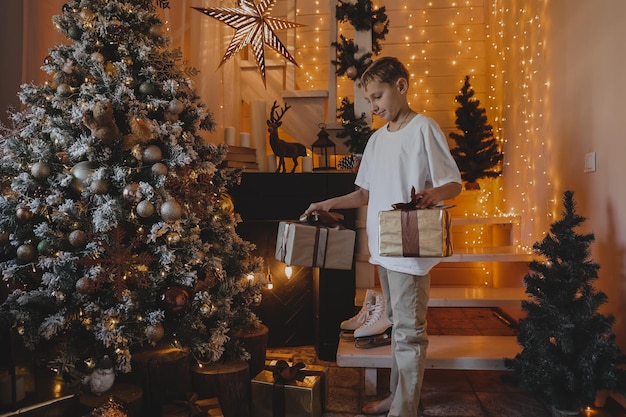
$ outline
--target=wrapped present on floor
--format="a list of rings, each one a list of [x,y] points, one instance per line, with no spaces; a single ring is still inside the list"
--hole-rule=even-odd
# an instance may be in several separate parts
[[[437,206],[425,209],[416,209],[417,201],[415,197],[415,188],[412,188],[412,200],[408,203],[398,203],[393,205],[394,210],[384,211],[379,212],[379,255],[384,256],[415,257],[445,257],[453,255],[450,230],[451,218],[446,209],[451,206]]]
[[[162,417],[224,417],[220,405],[218,398],[199,399],[199,396],[195,393],[190,393],[186,401],[176,401],[163,405]]]
[[[252,417],[321,417],[324,407],[326,392],[325,378],[326,368],[318,366],[306,366],[300,362],[293,365],[283,360],[274,361],[264,370],[259,373],[252,381]]]
[[[356,232],[345,228],[340,223],[342,216],[336,213],[329,213],[324,211],[314,212],[314,213],[299,221],[289,222],[284,221],[279,223],[275,255],[276,259],[289,265],[311,267],[317,267],[325,269],[339,269],[348,270],[352,269]]]

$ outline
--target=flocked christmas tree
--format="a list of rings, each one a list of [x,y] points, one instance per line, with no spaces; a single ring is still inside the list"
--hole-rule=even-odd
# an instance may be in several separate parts
[[[465,76],[465,81],[460,94],[456,96],[456,101],[460,106],[455,110],[456,118],[455,122],[461,133],[450,132],[449,137],[455,141],[457,146],[450,150],[459,168],[462,178],[465,182],[465,189],[480,189],[477,180],[483,178],[497,178],[502,173],[497,168],[503,157],[493,133],[492,126],[487,123],[486,109],[480,107],[480,101],[474,97],[474,91],[469,81],[469,76]]]
[[[574,229],[584,222],[585,218],[576,213],[572,191],[566,191],[563,198],[564,210],[561,219],[552,224],[549,232],[542,241],[535,243],[533,247],[545,260],[535,260],[530,263],[530,271],[524,278],[527,293],[531,300],[521,302],[526,315],[519,323],[518,341],[523,349],[515,358],[506,361],[508,367],[512,369],[514,378],[520,385],[544,399],[551,405],[560,410],[573,410],[592,404],[597,390],[624,390],[626,381],[625,359],[616,343],[612,328],[614,316],[601,314],[598,310],[608,299],[605,293],[594,288],[593,283],[598,277],[599,265],[589,258],[590,246],[594,239],[594,234],[578,234]]]
[[[43,67],[50,79],[42,85],[24,85],[19,95],[25,109],[12,115],[13,126],[2,129],[0,169],[5,186],[0,201],[0,271],[10,293],[0,309],[28,348],[51,346],[58,355],[49,359],[59,370],[71,372],[109,356],[117,373],[130,372],[132,353],[143,346],[174,343],[189,349],[198,362],[209,363],[224,357],[247,358],[247,354],[234,335],[237,330],[255,327],[260,323],[250,308],[259,300],[261,283],[250,278],[261,269],[260,259],[249,256],[254,246],[240,238],[234,230],[239,218],[226,191],[239,181],[241,171],[219,168],[227,147],[206,143],[198,133],[215,126],[210,113],[201,102],[189,77],[196,72],[182,61],[181,51],[171,48],[152,0],[69,0],[52,22],[69,41],[50,50]]]

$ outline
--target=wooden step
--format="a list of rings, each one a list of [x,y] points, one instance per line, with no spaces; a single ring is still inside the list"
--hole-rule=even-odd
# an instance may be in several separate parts
[[[540,258],[537,255],[526,249],[515,246],[499,246],[495,247],[481,247],[453,248],[453,255],[448,257],[444,257],[439,260],[442,262],[522,262],[526,263]],[[356,260],[367,262],[370,257],[365,254],[356,254]]]
[[[439,369],[478,370],[506,370],[504,363],[504,358],[512,358],[521,351],[521,347],[517,342],[516,336],[470,336],[448,335],[430,335],[426,359],[426,368]],[[365,386],[367,395],[374,395],[376,391],[376,368],[391,368],[391,345],[368,349],[357,348],[353,342],[341,339],[339,343],[336,360],[337,365],[341,367],[356,367],[365,368]]]
[[[431,287],[430,292],[429,307],[489,307],[512,306],[519,306],[522,300],[528,299],[524,288],[500,288],[478,287]],[[355,298],[355,306],[362,307],[367,289],[363,288],[357,288]],[[381,288],[374,288],[377,292],[382,292]]]

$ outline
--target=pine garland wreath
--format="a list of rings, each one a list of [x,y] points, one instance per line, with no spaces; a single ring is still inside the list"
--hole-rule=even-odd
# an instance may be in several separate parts
[[[462,178],[465,182],[465,189],[481,189],[476,180],[483,178],[495,178],[501,175],[502,171],[496,168],[502,160],[504,155],[500,152],[497,141],[493,136],[492,126],[488,124],[485,109],[480,107],[480,101],[474,98],[474,91],[469,81],[469,75],[465,77],[465,81],[460,94],[456,96],[456,102],[460,105],[456,110],[456,125],[462,133],[450,132],[449,137],[455,141],[457,145],[451,152],[459,168]]]
[[[337,67],[336,73],[341,76],[345,75],[353,81],[359,78],[371,63],[372,61],[372,53],[369,52],[364,54],[357,59],[355,56],[358,51],[358,47],[353,40],[345,38],[343,35],[340,35],[340,42],[334,42],[331,44],[337,48],[337,60],[331,60],[331,63]]]
[[[352,154],[362,154],[369,139],[374,131],[367,122],[363,113],[358,118],[355,114],[354,105],[348,98],[343,98],[339,109],[338,110],[338,117],[341,121],[343,129],[335,135],[339,138],[349,138],[344,142]]]
[[[380,53],[381,49],[379,41],[384,39],[389,30],[388,28],[389,24],[386,12],[386,8],[383,6],[374,10],[371,0],[358,0],[356,4],[339,1],[336,10],[336,17],[339,22],[348,22],[358,31],[363,31],[372,30],[372,50],[376,56]]]
[[[562,218],[551,225],[550,230],[543,240],[533,244],[534,251],[545,257],[545,261],[533,260],[529,266],[530,272],[523,278],[530,300],[522,302],[522,308],[526,315],[519,323],[518,341],[523,349],[515,358],[506,360],[506,366],[513,371],[514,381],[560,410],[576,410],[593,403],[597,390],[615,390],[623,392],[626,387],[626,358],[617,346],[612,328],[615,320],[612,315],[602,315],[598,308],[609,300],[606,294],[594,288],[593,283],[598,277],[599,265],[590,259],[590,245],[594,240],[594,234],[577,234],[574,229],[585,221],[584,217],[576,213],[573,191],[565,191],[563,198]]]
[[[358,46],[352,40],[340,35],[340,41],[331,43],[337,48],[337,59],[330,62],[336,66],[336,73],[340,76],[346,76],[354,81],[358,80],[363,73],[372,62],[373,55],[378,55],[382,49],[379,41],[384,40],[389,30],[389,23],[384,6],[374,9],[371,0],[357,0],[355,4],[339,1],[336,10],[336,19],[341,22],[349,22],[358,31],[364,31],[371,30],[372,38],[372,51],[363,54],[357,59]],[[343,130],[336,135],[341,138],[349,138],[344,142],[352,153],[361,154],[373,131],[365,120],[365,115],[355,116],[354,111],[354,105],[345,97],[338,111],[338,116],[342,121]]]

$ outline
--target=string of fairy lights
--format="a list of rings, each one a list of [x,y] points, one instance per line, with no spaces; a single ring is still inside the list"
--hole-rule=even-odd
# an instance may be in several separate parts
[[[375,9],[384,5],[389,19],[389,32],[382,44],[382,55],[397,55],[409,69],[412,81],[409,103],[415,110],[429,115],[439,122],[445,133],[456,129],[454,111],[457,105],[454,101],[465,75],[470,75],[471,81],[504,152],[504,174],[501,178],[483,181],[472,206],[461,215],[468,217],[488,217],[501,216],[519,220],[521,231],[512,244],[525,250],[545,232],[556,207],[557,197],[547,158],[550,144],[543,125],[550,83],[542,72],[544,46],[542,12],[546,1],[538,0],[525,2],[524,7],[513,7],[505,0],[480,0],[444,1],[406,0],[402,2],[376,0],[372,3]],[[305,90],[327,90],[329,85],[330,45],[335,39],[330,39],[330,25],[337,25],[337,35],[354,38],[354,29],[350,24],[333,21],[330,11],[337,2],[326,0],[294,2],[296,19],[303,26],[295,30],[294,54],[299,65],[295,73],[295,88]],[[463,243],[468,246],[490,245],[489,225],[465,226]],[[337,106],[344,97],[353,98],[354,82],[346,77],[336,77]],[[277,9],[286,10],[291,0],[277,0]],[[375,119],[375,127],[382,122]]]

